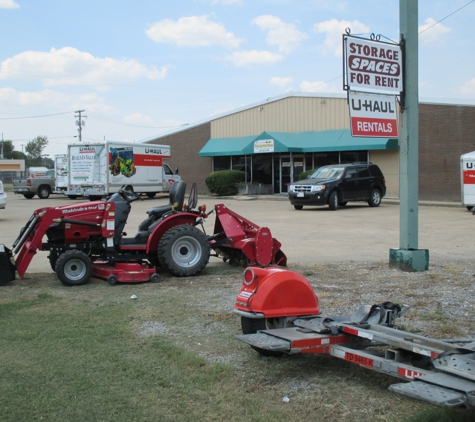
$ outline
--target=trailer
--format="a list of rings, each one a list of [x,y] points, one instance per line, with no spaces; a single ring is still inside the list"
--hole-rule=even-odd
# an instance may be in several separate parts
[[[67,190],[68,184],[68,154],[59,154],[54,156],[55,185],[53,193],[63,193]]]
[[[396,329],[394,321],[408,311],[409,307],[388,302],[372,305],[363,305],[350,315],[338,316],[326,316],[321,313],[318,299],[308,281],[300,274],[281,268],[267,268],[249,267],[244,271],[243,284],[235,303],[234,312],[240,316],[243,334],[235,337],[265,356],[292,355],[298,353],[328,355],[406,381],[391,385],[388,390],[441,406],[475,408],[475,341],[471,339],[438,340]]]
[[[68,181],[65,193],[69,198],[74,199],[80,196],[87,197],[91,200],[97,200],[117,192],[123,187],[131,192],[144,193],[151,198],[161,192],[169,192],[174,182],[182,178],[163,161],[170,158],[170,146],[110,141],[100,143],[85,143],[68,145]]]
[[[475,206],[475,151],[461,155],[460,160],[461,196],[462,205],[466,207],[468,210],[472,210]]]

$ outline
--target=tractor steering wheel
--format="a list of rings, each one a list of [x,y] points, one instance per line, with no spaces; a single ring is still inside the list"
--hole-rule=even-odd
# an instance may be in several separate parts
[[[134,202],[135,200],[139,199],[143,200],[140,196],[140,195],[132,191],[124,189],[120,189],[118,193],[119,193],[124,200],[128,203]]]

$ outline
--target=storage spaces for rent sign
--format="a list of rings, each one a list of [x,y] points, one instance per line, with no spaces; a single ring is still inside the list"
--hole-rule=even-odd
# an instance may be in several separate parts
[[[343,42],[344,64],[344,90],[384,92],[398,95],[403,89],[402,53],[400,45],[348,36],[344,36]]]

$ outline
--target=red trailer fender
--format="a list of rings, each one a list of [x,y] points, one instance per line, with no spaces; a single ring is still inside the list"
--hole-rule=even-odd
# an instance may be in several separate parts
[[[308,280],[303,276],[295,272],[279,267],[269,267],[265,268],[255,267],[247,267],[243,274],[243,282],[242,287],[236,301],[234,308],[240,315],[244,312],[250,316],[266,318],[300,316],[309,315],[318,315],[320,312],[318,298]]]

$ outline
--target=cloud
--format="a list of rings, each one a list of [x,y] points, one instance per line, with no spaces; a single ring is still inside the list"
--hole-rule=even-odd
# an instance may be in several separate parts
[[[289,77],[272,77],[270,80],[271,84],[275,85],[281,88],[284,88],[293,82],[293,78]]]
[[[475,94],[475,77],[467,82],[460,88],[460,92],[465,95],[470,96],[474,96]]]
[[[13,0],[0,0],[0,9],[9,9],[20,8],[20,5]]]
[[[0,88],[0,108],[10,115],[17,109],[21,110],[22,115],[27,115],[29,107],[33,110],[30,114],[43,114],[38,112],[38,107],[41,107],[41,110],[46,110],[53,109],[55,110],[68,109],[74,110],[85,107],[89,111],[96,111],[109,112],[113,109],[103,103],[103,98],[95,93],[88,93],[76,95],[58,92],[50,89],[46,89],[34,92],[24,91],[18,91],[12,88]]]
[[[242,67],[251,65],[256,64],[273,64],[283,59],[283,56],[277,53],[266,51],[249,50],[251,51],[244,51],[236,52],[226,57],[227,60],[231,61],[234,65],[238,67]]]
[[[0,79],[24,78],[32,75],[36,76],[41,75],[44,86],[65,85],[101,85],[144,77],[148,79],[161,79],[166,76],[169,66],[164,66],[159,70],[154,66],[148,66],[141,64],[135,60],[118,60],[111,58],[97,58],[89,53],[83,52],[71,47],[66,47],[59,49],[52,48],[49,52],[26,51],[2,62],[0,69]]]
[[[271,15],[262,15],[253,19],[251,23],[258,25],[263,30],[268,30],[266,41],[269,45],[274,45],[278,47],[279,52],[285,53],[289,53],[293,50],[298,47],[299,43],[309,37],[308,36],[296,28],[294,24],[282,22],[279,18]]]
[[[324,92],[329,90],[329,87],[327,83],[321,81],[317,81],[313,82],[305,80],[301,82],[300,87],[301,91],[308,92]]]
[[[143,124],[149,125],[153,125],[154,123],[153,119],[140,113],[134,113],[124,117],[124,122],[130,124],[142,125]]]
[[[323,46],[323,52],[327,54],[329,53],[338,56],[342,56],[342,35],[345,31],[346,28],[350,28],[352,33],[357,34],[366,33],[370,32],[370,28],[364,24],[358,21],[344,21],[346,20],[339,21],[335,19],[332,19],[327,21],[316,23],[313,27],[313,32],[318,33],[325,33],[326,35]]]
[[[449,32],[452,29],[439,23],[437,25],[435,20],[431,18],[427,18],[424,25],[419,26],[418,30],[420,35],[419,36],[420,40],[427,44],[438,41],[445,34]]]
[[[236,38],[232,32],[228,32],[222,24],[210,21],[207,15],[199,16],[183,17],[176,21],[169,19],[165,19],[155,23],[146,32],[147,36],[157,43],[171,43],[175,44],[179,47],[206,47],[214,45],[219,45],[229,49],[238,48],[243,39]]]

